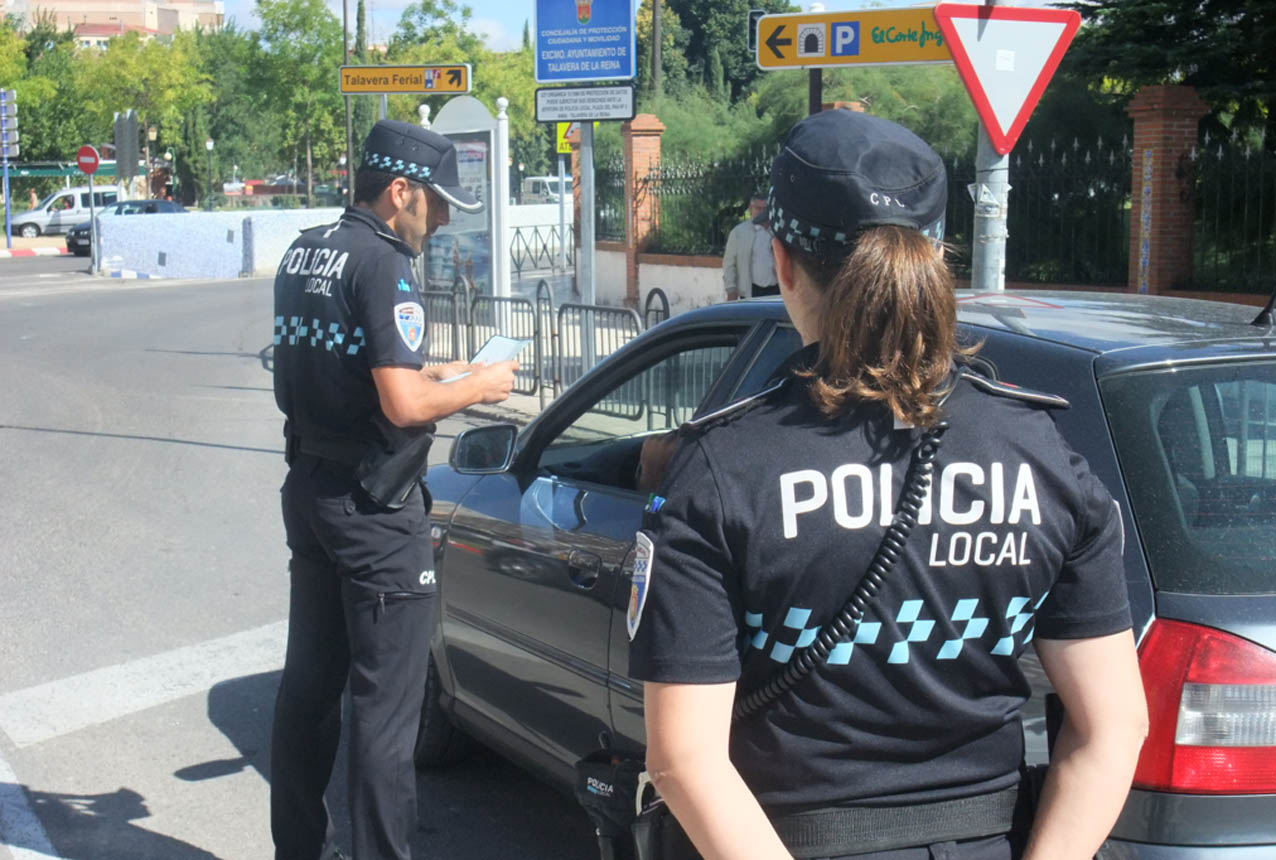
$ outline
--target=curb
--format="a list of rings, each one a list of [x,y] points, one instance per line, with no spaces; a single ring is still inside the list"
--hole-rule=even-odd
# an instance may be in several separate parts
[[[20,257],[47,256],[65,255],[69,253],[68,249],[57,247],[36,247],[38,248],[20,249],[0,249],[0,259]]]
[[[512,423],[517,425],[521,428],[537,416],[520,411],[508,409],[494,408],[494,404],[486,404],[482,406],[473,406],[462,410],[458,413],[474,419],[496,423]]]

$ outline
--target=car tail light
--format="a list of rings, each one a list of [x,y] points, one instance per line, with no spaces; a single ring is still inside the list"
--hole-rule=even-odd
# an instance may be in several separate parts
[[[1251,642],[1217,630],[1188,623],[1158,619],[1153,622],[1139,650],[1139,661],[1149,708],[1150,725],[1134,777],[1134,787],[1164,791],[1220,794],[1267,793],[1276,791],[1276,654]]]

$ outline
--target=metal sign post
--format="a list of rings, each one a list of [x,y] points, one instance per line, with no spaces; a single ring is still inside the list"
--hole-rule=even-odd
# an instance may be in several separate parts
[[[1004,292],[1006,244],[1008,237],[1009,155],[1079,26],[1081,16],[1075,11],[1000,5],[1000,0],[986,0],[984,5],[942,3],[934,8],[935,21],[946,39],[955,64],[980,117],[975,182],[968,188],[974,205],[971,287],[980,292]]]
[[[94,147],[86,144],[77,150],[77,167],[88,176],[90,219],[90,273],[97,272],[99,260],[98,241],[99,237],[95,214],[95,207],[93,177],[100,164],[100,155]]]
[[[595,184],[593,143],[594,131],[592,122],[582,122],[580,126],[581,221],[580,228],[581,244],[576,253],[577,267],[580,278],[580,290],[583,305],[596,305],[595,274],[596,253],[595,230]],[[582,330],[582,371],[589,371],[596,362],[593,322],[594,316],[589,315]]]

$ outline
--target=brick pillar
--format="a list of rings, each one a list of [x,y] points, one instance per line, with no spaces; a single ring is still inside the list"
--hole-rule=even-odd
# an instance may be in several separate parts
[[[1195,187],[1189,154],[1198,142],[1198,122],[1209,110],[1192,86],[1159,85],[1142,88],[1126,108],[1134,123],[1134,141],[1130,235],[1129,290],[1141,293],[1159,293],[1190,284],[1192,274],[1192,237],[1195,212],[1194,197]]]
[[[659,167],[661,155],[661,136],[666,126],[653,114],[639,114],[621,126],[626,176],[625,198],[626,206],[626,306],[637,309],[640,303],[637,253],[646,249],[658,218],[658,203],[644,181],[649,172]]]

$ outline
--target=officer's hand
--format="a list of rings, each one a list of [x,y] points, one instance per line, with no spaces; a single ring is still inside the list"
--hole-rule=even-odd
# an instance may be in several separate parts
[[[511,393],[515,382],[514,372],[521,366],[516,360],[509,360],[488,365],[480,364],[470,365],[476,385],[483,403],[496,403],[507,399]]]
[[[467,372],[473,371],[475,368],[467,362],[459,360],[440,365],[423,367],[422,374],[432,381],[438,381],[451,378]]]

